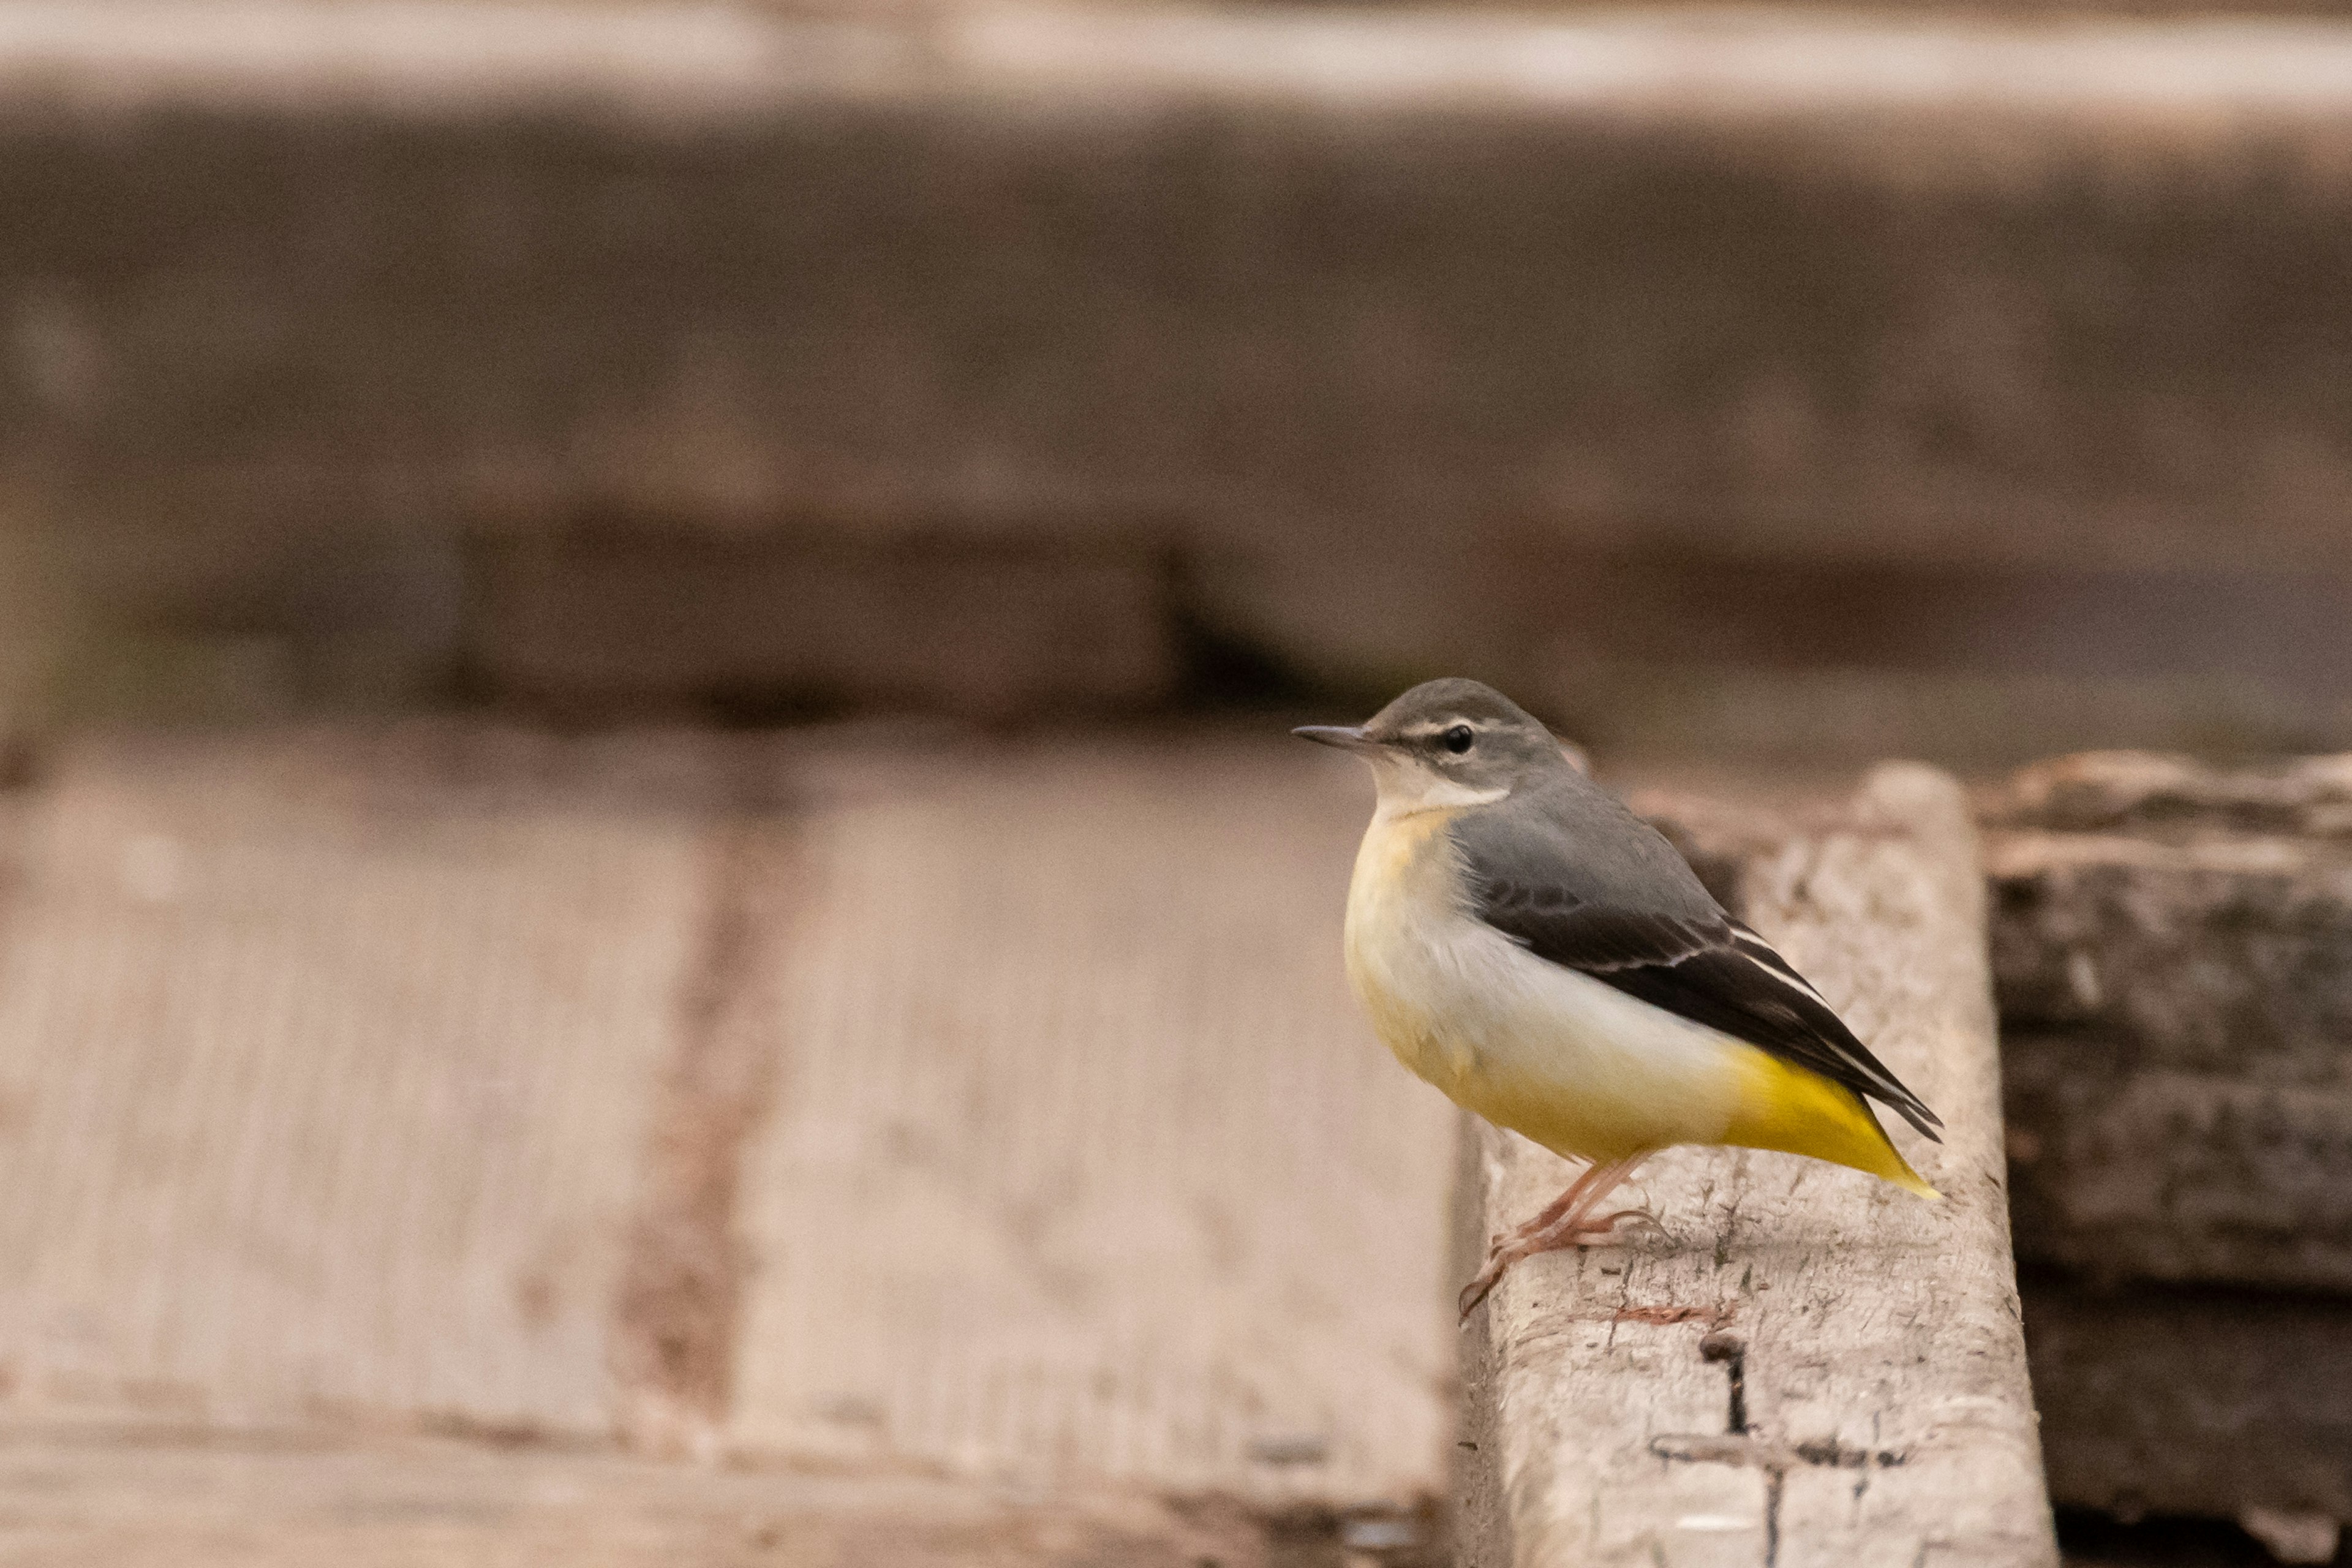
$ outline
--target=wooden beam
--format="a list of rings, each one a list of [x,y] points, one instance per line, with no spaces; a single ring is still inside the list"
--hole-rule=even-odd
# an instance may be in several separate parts
[[[1641,1186],[1664,1234],[1635,1233],[1625,1245],[1545,1256],[1514,1269],[1468,1329],[1465,1568],[1525,1565],[1913,1564],[2055,1564],[2009,1245],[1996,1042],[1984,955],[1984,897],[1968,813],[1958,785],[1931,769],[1895,764],[1874,772],[1853,801],[1815,812],[1733,813],[1681,801],[1651,802],[1744,914],[1810,976],[1866,1041],[1948,1120],[1940,1147],[1897,1131],[1906,1155],[1948,1197],[1930,1205],[1865,1177],[1789,1156],[1722,1150],[1673,1150],[1647,1167]],[[1570,1167],[1522,1140],[1483,1128],[1466,1196],[1464,1251],[1534,1210],[1566,1180]]]
[[[2342,1417],[2352,1380],[2352,1301],[2320,1294],[2252,1291],[2133,1279],[2106,1289],[2057,1270],[2029,1270],[2022,1291],[2033,1378],[2050,1440],[2050,1485],[2057,1501],[2131,1517],[2154,1514],[2244,1518],[2252,1511],[2333,1521],[2352,1521],[2352,1435]]]
[[[2337,353],[2352,305],[2307,280],[2342,273],[2352,227],[2336,97],[2352,44],[2304,24],[2014,26],[1969,17],[1633,18],[1116,7],[736,8],[462,6],[424,26],[404,5],[252,0],[256,49],[163,6],[21,3],[0,48],[0,204],[26,217],[0,233],[21,364],[0,419],[13,510],[113,530],[126,585],[184,547],[203,572],[254,540],[471,527],[552,536],[614,516],[735,537],[822,519],[841,531],[992,531],[1058,516],[1088,531],[1152,517],[1255,586],[1199,585],[1249,631],[1298,625],[1259,563],[1326,593],[1415,552],[1441,563],[1522,531],[1602,548],[1746,560],[2344,564],[2352,440]],[[409,219],[474,205],[530,216],[496,232]],[[1395,632],[1342,626],[1371,644],[1354,668],[1395,668]],[[1374,624],[1416,618],[1417,574]]]
[[[2352,819],[2352,758],[2323,755],[2260,767],[2211,768],[2179,757],[2092,752],[2028,767],[1983,798],[1993,972],[2002,1025],[2021,1256],[2107,1279],[2152,1279],[2352,1293],[2352,1058],[2342,1024],[2352,1009],[2352,886],[2344,876],[2344,835]]]
[[[2179,756],[2104,752],[2057,758],[2026,768],[1982,795],[1994,983],[2003,1029],[2006,1115],[2034,1379],[2049,1421],[2052,1494],[2062,1502],[2118,1512],[2237,1516],[2284,1561],[2325,1561],[2352,1508],[2352,1437],[2341,1417],[2352,1378],[2352,1068],[2341,1024],[2352,1002],[2352,891],[2343,873],[2345,831],[2352,823],[2352,758],[2325,755],[2220,768]]]

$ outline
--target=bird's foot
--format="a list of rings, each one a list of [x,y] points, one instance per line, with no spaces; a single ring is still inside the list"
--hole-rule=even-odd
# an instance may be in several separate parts
[[[1493,1242],[1484,1266],[1465,1288],[1458,1300],[1460,1318],[1464,1321],[1489,1294],[1511,1265],[1541,1253],[1615,1239],[1619,1224],[1632,1219],[1663,1230],[1655,1215],[1642,1208],[1630,1208],[1595,1218],[1578,1217],[1568,1222],[1533,1223]]]
[[[1645,1227],[1658,1237],[1665,1237],[1669,1235],[1661,1218],[1647,1206],[1622,1209],[1608,1216],[1601,1224],[1612,1227],[1624,1223],[1631,1223],[1640,1227]]]

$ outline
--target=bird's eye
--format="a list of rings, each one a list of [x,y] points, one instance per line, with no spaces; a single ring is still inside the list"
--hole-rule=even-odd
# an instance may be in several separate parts
[[[1469,752],[1475,741],[1475,732],[1468,725],[1457,724],[1444,731],[1439,737],[1442,744],[1450,752],[1458,755]]]

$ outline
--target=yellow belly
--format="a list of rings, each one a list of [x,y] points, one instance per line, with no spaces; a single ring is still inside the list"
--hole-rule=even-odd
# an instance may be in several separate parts
[[[1727,1144],[1800,1153],[1862,1170],[1927,1195],[1935,1195],[1895,1151],[1868,1107],[1853,1091],[1730,1037],[1690,1024],[1586,977],[1545,963],[1471,920],[1463,910],[1444,811],[1375,820],[1360,850],[1348,906],[1346,956],[1350,982],[1378,1035],[1403,1065],[1467,1109],[1565,1156],[1609,1161],[1677,1143]]]

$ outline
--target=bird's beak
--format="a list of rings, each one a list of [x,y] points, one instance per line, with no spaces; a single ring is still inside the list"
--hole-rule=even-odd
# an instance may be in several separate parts
[[[1308,725],[1296,728],[1291,731],[1294,735],[1319,743],[1360,752],[1376,750],[1380,743],[1367,735],[1361,727],[1349,726]]]

